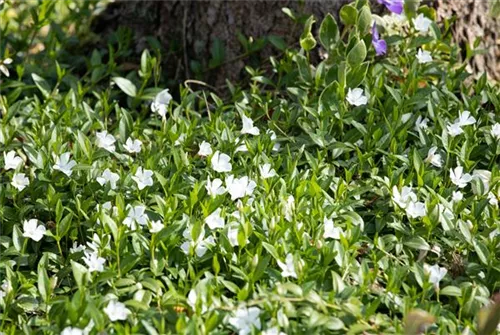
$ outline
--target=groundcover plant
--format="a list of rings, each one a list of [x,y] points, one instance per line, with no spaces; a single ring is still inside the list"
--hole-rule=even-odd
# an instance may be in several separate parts
[[[2,5],[0,163],[0,327],[3,334],[418,334],[494,334],[500,315],[494,296],[500,287],[500,224],[498,220],[500,131],[500,90],[483,75],[473,79],[458,60],[461,51],[449,41],[449,22],[435,22],[434,10],[395,0],[380,0],[386,12],[379,16],[371,14],[369,2],[360,0],[341,9],[342,30],[332,16],[305,19],[300,45],[287,47],[276,36],[268,41],[282,53],[257,69],[248,67],[249,82],[229,83],[226,94],[209,87],[197,92],[185,84],[176,98],[162,85],[160,50],[153,41],[136,68],[124,67],[131,34],[119,29],[106,48],[74,56],[75,38],[87,33],[82,17],[90,17],[96,2],[44,1],[33,7],[22,3],[13,16],[10,1]],[[468,48],[466,58],[477,51]]]

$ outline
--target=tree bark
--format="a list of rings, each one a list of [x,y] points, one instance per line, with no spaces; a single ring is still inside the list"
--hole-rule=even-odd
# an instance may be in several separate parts
[[[490,9],[494,0],[436,0],[434,4],[437,10],[437,14],[439,19],[456,16],[456,20],[453,26],[453,35],[454,39],[460,46],[465,54],[465,45],[467,44],[472,47],[477,37],[480,39],[479,48],[484,50],[481,54],[475,55],[469,62],[468,71],[477,75],[487,74],[490,79],[500,81],[500,19],[490,16]]]
[[[244,74],[244,66],[249,65],[257,65],[273,54],[279,54],[278,50],[268,43],[261,49],[249,55],[238,38],[238,33],[257,41],[271,35],[282,37],[288,46],[298,42],[303,26],[296,23],[282,11],[283,6],[289,8],[295,13],[313,14],[319,19],[330,13],[336,14],[342,6],[351,0],[319,1],[276,0],[260,0],[244,1],[240,0],[222,1],[175,0],[171,1],[119,1],[109,5],[104,14],[96,20],[94,31],[104,35],[123,25],[132,29],[135,35],[136,50],[139,54],[147,45],[145,36],[156,36],[166,51],[168,59],[164,62],[169,77],[178,79],[191,78],[200,74],[192,70],[197,61],[202,70],[201,79],[215,86],[224,85],[226,78],[231,81],[239,80]],[[211,66],[210,61],[214,44],[219,42],[223,45],[224,59],[221,66]]]
[[[256,41],[270,35],[282,36],[288,46],[298,42],[303,27],[295,22],[282,11],[282,7],[288,7],[295,13],[314,14],[319,21],[328,13],[338,14],[340,7],[352,0],[319,1],[275,0],[236,0],[228,1],[216,0],[210,1],[194,0],[146,1],[118,1],[111,4],[96,22],[94,31],[105,34],[115,30],[120,26],[130,27],[135,36],[134,40],[137,54],[147,47],[146,36],[155,36],[164,48],[166,56],[164,63],[168,78],[177,82],[187,78],[197,78],[216,86],[225,85],[225,80],[236,81],[245,75],[244,66],[249,65],[257,65],[271,55],[280,53],[268,44],[256,52],[250,53],[244,49],[238,38],[239,33]],[[475,0],[430,0],[440,18],[458,15],[453,29],[455,41],[462,46],[466,43],[472,44],[477,36],[482,38],[482,45],[486,51],[485,55],[476,55],[469,64],[471,72],[478,73],[487,72],[490,78],[500,79],[500,28],[499,21],[488,15],[488,2]],[[223,50],[223,62],[215,66],[210,61],[213,54],[220,54],[219,50]],[[216,43],[223,47],[214,51]]]

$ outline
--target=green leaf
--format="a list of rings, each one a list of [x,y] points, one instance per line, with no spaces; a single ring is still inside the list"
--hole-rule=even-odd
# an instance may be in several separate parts
[[[32,73],[32,79],[34,80],[35,84],[41,92],[45,98],[50,96],[51,89],[49,85],[46,80],[41,77],[35,73]]]
[[[119,110],[121,111],[121,115],[119,125],[119,132],[120,138],[124,141],[128,138],[133,129],[133,122],[132,118],[128,112],[123,107]]]
[[[357,19],[357,9],[352,5],[346,5],[341,8],[339,16],[344,25],[353,25],[356,23]]]
[[[118,234],[119,232],[118,227],[114,220],[106,214],[104,212],[102,213],[101,214],[101,222],[108,228],[112,235],[114,240],[117,241],[118,241]]]
[[[71,224],[73,215],[70,211],[60,222],[55,223],[57,224],[57,237],[60,239],[64,237],[69,231],[71,227]]]
[[[488,306],[487,306],[480,310],[477,320],[478,320],[477,334],[486,335],[491,335],[496,334],[497,328],[500,323],[500,302],[497,302]]]
[[[355,68],[350,70],[347,75],[347,87],[358,87],[363,81],[366,77],[369,65],[369,62],[363,62],[363,63]]]
[[[37,283],[38,285],[38,289],[43,300],[46,301],[49,299],[50,295],[50,284],[46,268],[47,264],[47,255],[46,252],[39,262],[38,267],[38,279]]]
[[[88,273],[87,268],[81,264],[71,260],[71,265],[74,278],[77,285],[80,289],[83,289],[87,283]]]
[[[423,161],[419,154],[417,149],[415,148],[413,151],[413,161],[415,170],[417,174],[417,175],[421,176],[423,172],[423,168],[424,166]]]
[[[481,242],[477,240],[474,240],[473,242],[474,248],[479,258],[483,264],[488,265],[489,265],[489,257],[490,255],[488,250],[485,245]]]
[[[493,1],[490,5],[490,14],[493,18],[497,18],[500,17],[500,0],[493,0]]]
[[[365,60],[367,53],[366,47],[364,42],[365,41],[361,40],[356,43],[356,44],[349,52],[347,56],[347,61],[351,68],[354,68],[358,66]]]
[[[420,236],[416,236],[405,242],[404,241],[404,245],[408,246],[408,247],[419,250],[427,250],[427,251],[431,249],[429,244]]]
[[[323,20],[320,27],[319,32],[319,38],[320,42],[326,50],[331,50],[335,46],[339,39],[339,32],[337,23],[335,19],[331,14],[327,14]]]
[[[435,322],[435,317],[427,312],[419,309],[411,310],[405,317],[404,322],[405,326],[404,335],[414,335],[421,334],[423,329],[427,326]]]
[[[324,89],[320,96],[319,101],[319,113],[323,113],[329,111],[333,111],[337,109],[338,107],[338,102],[339,100],[337,95],[338,93],[338,82],[334,81]]]
[[[76,137],[79,149],[83,152],[89,161],[92,160],[92,156],[91,145],[90,141],[79,129]]]
[[[209,62],[209,67],[212,68],[220,66],[224,62],[225,56],[225,50],[224,45],[221,39],[217,38],[215,38],[211,49],[211,58]]]
[[[271,35],[267,36],[267,38],[272,45],[278,49],[282,51],[286,50],[287,46],[286,42],[285,41],[282,37],[274,35]]]
[[[304,30],[300,38],[300,44],[302,48],[306,51],[309,51],[313,49],[316,45],[316,41],[311,31],[312,31],[312,26],[315,21],[314,16],[311,15],[307,20],[304,27]]]
[[[272,257],[276,259],[274,260],[280,260],[280,258],[277,251],[276,251],[275,247],[270,244],[266,243],[267,242],[262,242],[262,246],[266,249]]]
[[[460,288],[455,286],[450,285],[445,287],[439,291],[440,295],[450,296],[454,296],[458,297],[462,296],[462,292]]]
[[[467,221],[459,220],[458,221],[458,226],[460,231],[464,237],[467,242],[472,243],[472,236],[471,234],[469,225],[465,222]]]
[[[357,27],[359,32],[362,36],[366,34],[369,30],[372,23],[372,17],[370,9],[368,6],[363,6],[359,13],[357,20]]]
[[[134,97],[137,95],[137,90],[135,85],[128,79],[121,77],[115,77],[111,79],[123,92],[129,96]]]

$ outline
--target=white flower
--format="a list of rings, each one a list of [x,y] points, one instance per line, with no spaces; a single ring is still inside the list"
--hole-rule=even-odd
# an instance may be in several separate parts
[[[95,233],[94,233],[92,238],[91,241],[87,242],[87,246],[92,250],[92,252],[96,253],[98,252],[101,245],[101,241],[99,236]],[[109,242],[108,240],[108,244],[109,246]]]
[[[206,186],[205,186],[208,193],[211,197],[216,197],[217,195],[221,195],[225,193],[226,189],[222,186],[222,182],[223,183],[221,179],[217,178],[212,181],[211,181],[209,177],[208,176],[207,181]]]
[[[198,155],[203,156],[207,156],[211,155],[213,151],[212,150],[210,143],[203,141],[199,146],[199,150]]]
[[[481,169],[477,169],[473,171],[472,177],[475,178],[480,179],[483,185],[484,185],[485,191],[488,191],[489,189],[489,185],[491,178],[491,172],[487,170]]]
[[[429,277],[429,282],[431,282],[437,290],[439,287],[439,283],[445,276],[447,272],[447,269],[436,264],[432,266],[427,265],[429,264],[424,264],[424,271]]]
[[[4,65],[8,65],[12,63],[12,59],[11,58],[7,58],[5,59],[0,61],[0,71],[4,73],[6,77],[9,77],[10,74],[8,68]]]
[[[243,144],[239,146],[235,149],[235,153],[240,152],[248,152],[248,146],[247,148],[246,144]]]
[[[136,139],[132,140],[133,139],[129,137],[127,140],[125,145],[124,146],[125,149],[130,153],[140,153],[142,149],[142,143],[141,141]]]
[[[270,139],[273,141],[275,141],[277,138],[276,133],[272,130],[269,129],[265,132],[270,135]],[[272,150],[275,151],[279,151],[280,147],[280,143],[275,143],[273,146]]]
[[[280,331],[278,327],[272,327],[262,332],[262,335],[288,335],[285,333]]]
[[[476,119],[472,116],[471,116],[469,111],[465,110],[465,111],[459,113],[459,118],[456,119],[455,122],[462,126],[472,125],[476,123]]]
[[[151,228],[149,229],[150,233],[157,233],[161,231],[164,227],[163,221],[162,223],[161,220],[157,220],[155,221],[151,221]]]
[[[54,170],[58,170],[60,171],[69,177],[71,176],[73,167],[77,164],[74,160],[70,160],[70,157],[71,153],[67,152],[66,152],[57,157],[55,163],[53,167]]]
[[[498,199],[496,195],[492,192],[489,192],[487,198],[488,196],[489,204],[493,206],[498,207]]]
[[[462,200],[463,198],[463,193],[460,191],[453,191],[452,196],[452,201],[454,202],[458,202]]]
[[[155,98],[151,105],[151,109],[153,113],[158,113],[160,116],[165,117],[167,112],[167,109],[172,99],[172,97],[168,89],[165,89],[158,93]]]
[[[461,166],[457,166],[454,170],[450,168],[450,178],[453,184],[454,184],[460,188],[464,188],[472,179],[471,175],[467,173],[463,175],[463,167]]]
[[[421,33],[427,33],[431,24],[432,24],[432,20],[429,19],[422,14],[419,14],[417,17],[412,20],[412,21],[414,25],[415,29]]]
[[[295,268],[294,262],[293,255],[289,253],[286,257],[285,263],[278,261],[277,262],[279,266],[282,270],[282,276],[285,277],[290,277],[297,278],[297,274]]]
[[[227,236],[230,243],[233,247],[239,246],[238,237],[238,232],[239,234],[238,228],[234,228],[230,227],[228,229]]]
[[[196,291],[193,289],[192,288],[188,294],[187,298],[187,302],[191,307],[194,311],[196,309],[197,295]]]
[[[425,203],[421,202],[410,201],[407,206],[406,209],[406,213],[408,217],[413,218],[417,218],[422,217],[426,215],[426,210]]]
[[[5,298],[10,291],[11,291],[12,287],[9,281],[6,280],[5,279],[0,287],[0,299],[1,299]]]
[[[208,310],[208,306],[207,305],[206,300],[203,296],[199,297],[195,289],[191,289],[188,295],[187,300],[188,303],[194,311],[196,311],[197,303],[199,299],[201,302],[201,313],[203,314]]]
[[[139,167],[136,172],[132,179],[137,183],[139,190],[143,190],[146,186],[152,186],[153,184],[153,178],[152,180],[153,171],[145,169],[143,171],[143,167]]]
[[[4,166],[5,170],[13,169],[15,170],[23,161],[21,157],[17,156],[15,151],[10,151],[7,153],[4,152]]]
[[[190,248],[193,247],[195,252],[198,257],[202,257],[205,254],[209,247],[215,245],[215,239],[211,236],[204,238],[205,232],[203,226],[200,232],[196,241],[192,240],[191,229],[187,228],[183,233],[183,237],[188,240],[180,246],[182,250],[186,255],[190,255]]]
[[[234,316],[229,318],[229,324],[237,330],[239,335],[247,335],[251,333],[253,328],[261,329],[261,322],[259,317],[261,312],[259,308],[255,307],[251,307],[249,308],[245,307],[241,307],[235,311]]]
[[[356,88],[354,89],[348,88],[348,93],[346,99],[349,103],[351,105],[358,106],[365,105],[368,101],[367,97],[364,94],[364,90],[360,88]]]
[[[15,173],[12,178],[11,185],[17,189],[17,190],[21,191],[26,187],[29,185],[29,180],[24,173]]]
[[[491,135],[498,140],[500,140],[500,123],[496,123],[492,126],[491,131]]]
[[[256,186],[256,183],[248,178],[248,175],[240,178],[234,178],[232,174],[226,178],[226,188],[228,192],[229,192],[231,196],[231,200],[235,200],[243,197],[252,195],[254,190]]]
[[[406,113],[402,115],[401,119],[402,123],[406,123],[413,115],[413,113]]]
[[[217,172],[229,172],[232,170],[232,166],[230,162],[230,157],[227,155],[218,151],[216,151],[212,157],[211,160],[211,164],[213,169]]]
[[[103,272],[104,270],[104,264],[106,260],[103,258],[98,256],[97,252],[93,251],[85,251],[84,254],[85,255],[83,259],[88,268],[89,272]]]
[[[430,52],[425,50],[419,49],[416,56],[417,59],[420,64],[423,64],[431,62],[433,60]]]
[[[243,114],[241,115],[243,124],[242,127],[241,134],[248,134],[255,135],[255,136],[260,134],[260,132],[258,128],[253,125],[253,120]]]
[[[64,328],[60,335],[85,335],[84,331],[80,329],[75,327],[67,327],[65,328]]]
[[[128,316],[131,312],[124,304],[118,301],[113,300],[109,302],[109,304],[103,310],[112,322],[120,320],[126,320]]]
[[[499,230],[498,228],[490,232],[489,237],[490,239],[494,239],[498,236],[500,236],[500,228]]]
[[[427,129],[428,127],[427,123],[429,122],[429,119],[425,118],[422,118],[422,116],[418,116],[417,121],[416,119],[415,126],[416,130],[420,130]]]
[[[436,152],[438,148],[434,146],[435,147],[431,147],[428,153],[427,157],[425,161],[439,168],[441,168],[443,163],[442,158],[439,154],[436,154]]]
[[[222,209],[218,208],[207,217],[205,218],[205,222],[209,227],[210,229],[223,228],[225,224],[225,219],[220,216],[221,210]]]
[[[283,214],[288,222],[291,222],[292,220],[293,212],[295,208],[295,200],[293,196],[291,195],[282,203],[283,213]]]
[[[102,148],[110,152],[115,152],[115,145],[116,139],[110,134],[105,130],[104,131],[95,133],[97,138],[96,141],[96,145],[100,148]]]
[[[119,175],[110,171],[108,167],[102,174],[101,177],[97,177],[96,179],[98,183],[102,186],[109,182],[112,190],[116,189],[116,184],[119,179]]]
[[[79,245],[77,241],[74,241],[73,243],[73,247],[70,248],[70,253],[75,253],[80,252],[85,250],[85,246],[83,245]]]
[[[448,123],[447,128],[449,135],[453,137],[457,136],[463,133],[464,132],[459,123]]]
[[[329,219],[325,217],[324,220],[324,229],[323,238],[327,238],[340,239],[340,236],[342,232],[342,229],[334,226],[333,220]]]
[[[33,219],[29,220],[25,220],[23,223],[23,236],[29,238],[37,242],[41,240],[46,232],[46,228],[42,225],[37,225],[39,220]]]
[[[416,202],[417,198],[416,194],[412,191],[411,187],[404,186],[400,194],[399,189],[395,186],[394,185],[392,190],[393,192],[392,200],[398,204],[400,208],[406,209],[409,203],[412,202]]]
[[[262,178],[265,179],[275,177],[277,174],[275,170],[273,169],[272,168],[271,164],[267,163],[260,166],[259,165],[259,170]]]
[[[127,206],[128,210],[127,216],[122,223],[131,229],[131,230],[135,230],[137,227],[136,223],[142,226],[148,225],[147,224],[148,218],[146,214],[145,213],[146,207],[141,205],[135,206],[133,207],[130,205]]]
[[[186,134],[182,133],[181,133],[174,143],[175,146],[181,145],[183,142],[184,144],[184,142],[186,138]]]
[[[452,211],[441,204],[438,204],[437,208],[439,216],[438,220],[444,227],[448,227],[450,222],[452,222],[453,219],[454,221],[454,216]]]

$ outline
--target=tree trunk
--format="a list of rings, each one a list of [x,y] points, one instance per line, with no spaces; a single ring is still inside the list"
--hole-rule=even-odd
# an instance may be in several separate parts
[[[493,0],[484,1],[474,0],[436,0],[434,5],[437,9],[438,18],[448,18],[454,15],[457,17],[453,27],[453,33],[454,39],[460,46],[465,54],[465,45],[468,44],[471,48],[477,38],[481,39],[478,48],[485,50],[480,54],[476,55],[470,60],[469,64],[468,71],[477,75],[481,75],[486,72],[489,78],[500,81],[500,19],[490,16],[490,10]]]
[[[288,46],[297,43],[303,28],[302,24],[297,24],[281,10],[285,7],[290,8],[293,13],[313,14],[319,19],[330,13],[336,14],[342,6],[351,0],[318,1],[276,0],[228,1],[175,0],[171,1],[119,1],[111,4],[95,22],[94,31],[105,35],[122,25],[131,28],[135,35],[136,52],[140,52],[147,47],[146,36],[157,37],[166,52],[167,58],[164,63],[170,79],[198,78],[216,86],[224,85],[226,78],[232,81],[239,80],[245,74],[244,67],[248,65],[259,65],[271,55],[280,53],[265,37],[270,36],[280,36]],[[245,50],[237,34],[254,39],[255,52]],[[222,65],[217,62],[221,60],[221,50],[223,54]]]
[[[165,51],[164,67],[170,80],[177,82],[187,78],[197,78],[216,86],[224,85],[226,79],[236,82],[245,75],[244,66],[260,64],[271,55],[279,53],[278,49],[272,47],[265,37],[274,35],[282,37],[287,45],[297,43],[303,27],[295,22],[282,11],[283,7],[290,8],[293,13],[314,14],[319,21],[329,12],[336,16],[340,8],[352,0],[318,1],[277,0],[227,1],[174,0],[166,1],[146,1],[118,1],[109,5],[105,12],[95,22],[95,31],[105,35],[121,26],[129,27],[134,32],[136,52],[140,53],[147,45],[147,37],[152,36],[158,39]],[[440,18],[457,15],[454,30],[455,41],[462,46],[466,43],[472,44],[476,37],[482,37],[482,44],[487,50],[486,54],[476,56],[470,63],[472,72],[479,73],[486,71],[491,78],[500,79],[500,63],[499,58],[500,28],[499,21],[488,16],[488,2],[473,0],[431,0]],[[237,34],[253,38],[255,50],[245,50]]]

